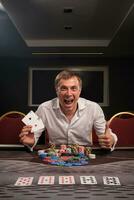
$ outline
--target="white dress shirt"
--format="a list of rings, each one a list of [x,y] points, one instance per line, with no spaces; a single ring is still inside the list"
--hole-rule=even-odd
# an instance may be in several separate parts
[[[61,110],[60,107],[58,98],[56,98],[49,101],[42,103],[38,108],[36,112],[36,113],[42,120],[48,133],[49,137],[49,142],[57,145],[64,144],[75,144],[91,146],[92,144],[92,132],[93,126],[97,135],[102,134],[106,131],[105,130],[106,123],[105,118],[103,112],[101,108],[97,103],[87,100],[83,98],[79,98],[78,103],[78,108],[70,123],[68,120]],[[42,132],[35,132],[34,134],[35,138],[35,142],[34,146],[35,146]],[[117,138],[115,134],[111,132],[115,139],[115,144],[117,140]]]

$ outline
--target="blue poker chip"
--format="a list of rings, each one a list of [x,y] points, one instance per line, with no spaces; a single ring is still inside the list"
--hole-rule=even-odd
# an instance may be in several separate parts
[[[58,162],[52,162],[49,164],[54,165],[58,165]]]
[[[43,159],[47,156],[47,153],[40,153],[39,156],[42,160]]]
[[[59,157],[54,155],[50,157],[52,158],[50,159],[54,160],[58,160],[59,158]]]
[[[81,166],[82,164],[78,162],[74,162],[76,163],[72,163],[72,166]]]
[[[80,162],[82,165],[86,165],[90,163],[89,162],[85,160],[81,160]]]
[[[59,161],[59,163],[58,161],[59,165],[64,165],[66,163],[63,161]]]
[[[64,166],[69,167],[73,166],[72,163],[65,163]]]

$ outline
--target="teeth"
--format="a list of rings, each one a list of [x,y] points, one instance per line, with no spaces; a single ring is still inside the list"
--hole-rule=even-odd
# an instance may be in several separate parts
[[[66,104],[67,103],[68,104],[73,102],[73,100],[69,100],[66,99],[64,100]]]

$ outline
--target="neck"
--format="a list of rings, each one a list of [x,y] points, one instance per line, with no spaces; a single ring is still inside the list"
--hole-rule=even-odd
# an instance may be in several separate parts
[[[77,106],[75,107],[71,110],[64,110],[61,108],[62,111],[70,122],[71,120],[75,114],[77,109]]]

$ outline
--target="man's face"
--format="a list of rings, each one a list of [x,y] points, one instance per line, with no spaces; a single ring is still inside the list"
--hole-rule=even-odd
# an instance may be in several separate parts
[[[63,111],[64,112],[70,111],[74,111],[74,108],[75,110],[77,106],[77,102],[81,92],[81,90],[78,79],[75,77],[73,77],[67,80],[63,79],[60,80],[57,90],[57,95],[59,99],[61,108]]]

